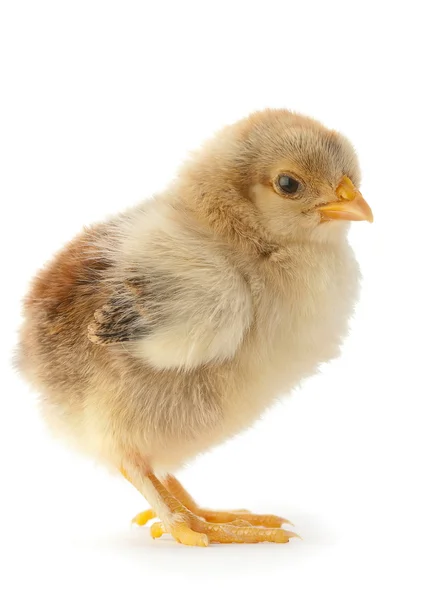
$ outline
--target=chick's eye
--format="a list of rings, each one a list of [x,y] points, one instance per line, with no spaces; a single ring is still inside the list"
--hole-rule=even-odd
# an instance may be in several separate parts
[[[298,189],[300,185],[298,181],[286,175],[281,175],[278,180],[278,184],[282,191],[286,193],[291,194],[295,193]]]

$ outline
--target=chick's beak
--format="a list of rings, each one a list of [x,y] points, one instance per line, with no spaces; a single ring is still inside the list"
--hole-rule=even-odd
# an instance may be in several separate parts
[[[361,221],[366,220],[373,223],[373,214],[371,209],[359,191],[348,177],[344,176],[341,180],[336,190],[337,201],[324,204],[318,207],[321,217],[323,221],[334,220],[340,220]]]

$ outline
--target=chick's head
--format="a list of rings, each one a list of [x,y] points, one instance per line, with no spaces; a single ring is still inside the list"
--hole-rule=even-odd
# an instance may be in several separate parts
[[[356,153],[348,140],[337,132],[326,128],[313,119],[284,110],[266,110],[252,114],[246,119],[224,129],[205,147],[199,161],[203,187],[211,186],[211,198],[223,197],[223,191],[227,186],[236,191],[246,220],[253,214],[270,237],[291,239],[326,238],[346,232],[349,221],[373,220],[372,211],[358,190],[360,182],[360,172]]]

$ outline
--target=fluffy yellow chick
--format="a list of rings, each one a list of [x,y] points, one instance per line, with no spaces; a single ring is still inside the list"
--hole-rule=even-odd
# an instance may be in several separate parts
[[[61,433],[87,453],[123,474],[147,499],[152,508],[135,517],[139,524],[158,516],[150,531],[155,538],[167,532],[183,544],[205,546],[210,542],[286,542],[295,534],[281,527],[287,520],[271,515],[258,515],[242,511],[213,511],[200,508],[171,474],[188,460],[251,425],[269,405],[338,354],[358,293],[359,268],[347,241],[349,221],[372,220],[372,212],[358,190],[359,168],[354,149],[344,137],[309,118],[283,110],[264,110],[222,130],[184,165],[176,179],[154,199],[81,233],[38,274],[25,301],[25,318],[21,333],[18,361],[19,368],[41,394],[44,415],[56,433]]]

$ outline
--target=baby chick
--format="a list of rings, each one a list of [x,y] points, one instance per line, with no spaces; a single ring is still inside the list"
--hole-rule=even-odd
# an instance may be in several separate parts
[[[355,151],[345,138],[309,118],[283,110],[264,110],[222,130],[184,165],[167,190],[145,203],[114,218],[85,230],[62,250],[36,277],[25,300],[18,358],[19,369],[41,394],[43,413],[55,432],[63,435],[84,451],[123,474],[147,499],[152,508],[134,518],[139,525],[156,516],[161,520],[150,528],[154,538],[168,532],[182,544],[205,546],[210,542],[285,542],[295,535],[280,526],[287,520],[271,515],[258,515],[243,511],[210,511],[198,506],[171,473],[193,457],[250,426],[278,396],[289,393],[302,379],[315,373],[320,364],[337,357],[358,293],[359,269],[347,240],[349,221],[372,220],[372,212],[358,190],[360,174]]]

